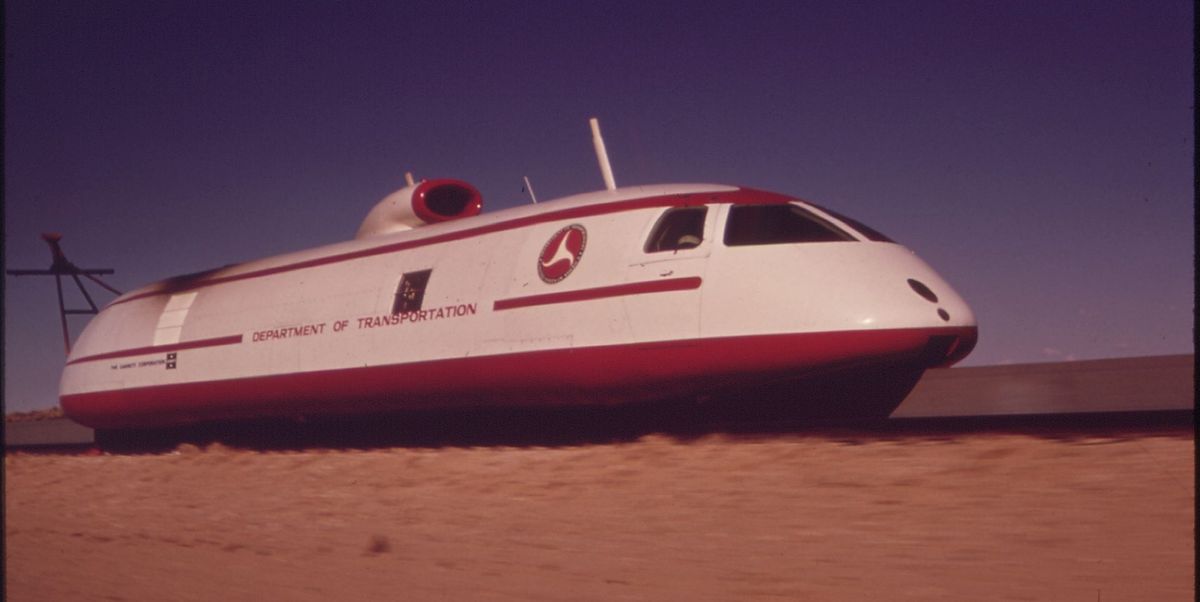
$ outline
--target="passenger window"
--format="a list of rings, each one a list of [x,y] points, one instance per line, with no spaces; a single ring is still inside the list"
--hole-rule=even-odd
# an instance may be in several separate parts
[[[396,292],[391,314],[403,313],[420,310],[422,305],[425,289],[431,274],[431,270],[420,271],[404,273]]]
[[[671,209],[663,214],[646,243],[644,250],[648,253],[690,249],[699,246],[703,240],[703,233],[707,207],[702,206]]]
[[[818,242],[854,241],[852,236],[794,204],[774,204],[770,205],[734,205],[730,210],[723,242],[728,246],[738,246]]]

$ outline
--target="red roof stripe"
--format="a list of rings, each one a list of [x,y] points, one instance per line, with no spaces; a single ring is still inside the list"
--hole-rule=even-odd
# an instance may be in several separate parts
[[[109,305],[114,305],[154,296],[172,294],[230,282],[262,277],[281,273],[379,255],[515,229],[541,223],[581,218],[646,208],[684,206],[695,203],[695,197],[702,196],[705,203],[759,203],[770,204],[790,202],[790,198],[779,194],[743,188],[735,191],[684,193],[633,199],[569,208],[428,237],[416,240],[407,240],[365,249],[310,259],[289,264],[226,276],[221,276],[142,293],[119,299]]]

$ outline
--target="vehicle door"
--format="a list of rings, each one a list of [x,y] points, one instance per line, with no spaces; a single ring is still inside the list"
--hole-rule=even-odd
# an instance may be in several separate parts
[[[708,260],[714,245],[713,229],[716,219],[716,206],[697,204],[654,210],[641,237],[636,240],[643,246],[632,254],[627,274],[627,282],[631,293],[624,298],[635,341],[669,340],[696,337],[699,333],[701,293]]]

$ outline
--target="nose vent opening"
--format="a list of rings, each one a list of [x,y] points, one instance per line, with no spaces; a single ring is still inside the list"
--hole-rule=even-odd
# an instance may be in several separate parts
[[[937,366],[942,364],[947,358],[951,357],[959,344],[959,337],[952,335],[939,335],[930,337],[922,353],[922,358],[926,366]]]
[[[930,336],[920,354],[920,361],[923,361],[925,366],[930,368],[951,366],[967,356],[975,347],[977,340],[977,330],[971,329],[955,334]]]
[[[909,278],[907,282],[914,292],[931,303],[938,303],[938,296],[925,284],[915,279]]]

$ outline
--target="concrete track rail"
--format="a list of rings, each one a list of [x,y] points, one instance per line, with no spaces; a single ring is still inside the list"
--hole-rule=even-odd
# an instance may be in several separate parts
[[[1083,415],[1104,416],[1105,424],[1116,424],[1121,414],[1138,415],[1137,423],[1156,422],[1147,415],[1159,414],[1172,423],[1189,422],[1194,410],[1194,354],[1052,363],[956,368],[929,371],[888,422],[897,423],[949,419],[960,428],[970,422],[989,421],[995,425],[1069,427],[1062,417]],[[67,419],[5,423],[5,447],[31,449],[85,448],[96,444],[96,433]],[[512,426],[508,435],[528,439],[531,433],[582,420],[592,428],[583,434],[577,431],[572,436],[590,439],[617,436],[629,428],[605,429],[605,424],[620,420],[604,410],[581,410],[577,414],[536,412],[527,415],[501,414],[500,418]],[[404,418],[400,441],[440,437],[449,416],[466,429],[468,439],[478,438],[478,432],[492,427],[495,411],[427,413]],[[227,430],[199,429],[183,435],[175,431],[158,434],[161,441],[198,439],[221,440],[227,437],[250,443],[267,428],[252,424]],[[317,442],[330,443],[318,432],[322,429],[352,427],[351,421],[334,421],[291,428],[290,441],[307,437]],[[421,435],[421,430],[433,430],[431,434]],[[694,429],[697,425],[675,425]]]

